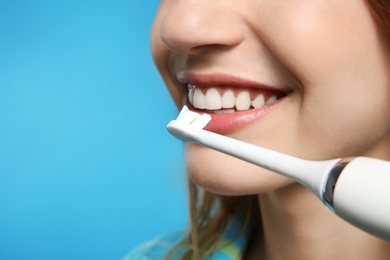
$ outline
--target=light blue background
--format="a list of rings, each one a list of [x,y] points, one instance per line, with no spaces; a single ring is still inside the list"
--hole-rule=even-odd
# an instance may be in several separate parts
[[[152,21],[158,6],[158,0],[133,1],[117,0],[105,1],[1,0],[0,8],[0,259],[119,259],[139,243],[169,231],[185,227],[187,222],[186,185],[182,160],[182,144],[167,133],[165,125],[176,116],[177,112],[153,64],[149,49],[149,37]]]

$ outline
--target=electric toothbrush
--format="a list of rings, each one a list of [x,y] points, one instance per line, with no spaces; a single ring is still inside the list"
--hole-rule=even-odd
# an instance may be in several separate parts
[[[309,161],[266,149],[202,129],[212,118],[207,114],[199,114],[190,110],[185,106],[180,113],[177,120],[173,120],[168,124],[167,129],[171,134],[185,142],[194,142],[246,161],[253,164],[270,170],[290,178],[302,184],[315,194],[320,200],[338,216],[357,227],[382,239],[390,241],[390,162],[366,157],[344,158],[322,161]]]

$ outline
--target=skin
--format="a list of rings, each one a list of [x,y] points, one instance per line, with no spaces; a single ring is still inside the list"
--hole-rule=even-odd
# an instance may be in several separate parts
[[[154,60],[176,105],[181,109],[186,95],[186,85],[176,80],[179,73],[186,72],[202,75],[225,74],[260,83],[288,89],[291,93],[282,103],[261,119],[227,135],[243,141],[306,159],[321,160],[350,156],[367,156],[390,160],[390,44],[390,30],[376,20],[364,0],[335,0],[321,1],[305,0],[283,1],[252,1],[200,0],[162,0],[152,30],[151,48]],[[247,258],[260,255],[266,259],[338,259],[383,259],[390,254],[389,244],[375,238],[353,227],[336,217],[309,192],[298,184],[276,174],[198,145],[186,144],[186,165],[190,178],[207,190],[218,193],[232,195],[259,194],[264,231],[255,238],[247,253]],[[324,239],[318,243],[320,233]]]

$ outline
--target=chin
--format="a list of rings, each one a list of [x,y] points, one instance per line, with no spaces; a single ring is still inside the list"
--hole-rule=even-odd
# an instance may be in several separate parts
[[[222,153],[210,149],[196,144],[186,144],[186,166],[188,175],[191,180],[204,189],[211,192],[223,195],[248,195],[265,193],[271,191],[282,188],[294,182],[287,178],[272,172]]]

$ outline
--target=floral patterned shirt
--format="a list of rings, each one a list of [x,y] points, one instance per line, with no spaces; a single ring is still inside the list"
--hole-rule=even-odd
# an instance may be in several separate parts
[[[219,243],[219,249],[204,260],[238,260],[242,259],[244,251],[248,241],[248,231],[246,231],[239,233],[242,226],[242,222],[241,218],[236,218],[230,221],[223,235],[223,237]],[[172,248],[178,244],[185,236],[185,231],[177,231],[157,238],[157,239],[147,242],[137,247],[126,256],[123,260],[159,260],[164,258]],[[182,255],[187,249],[184,247],[177,249],[171,259],[174,260],[179,260]]]

